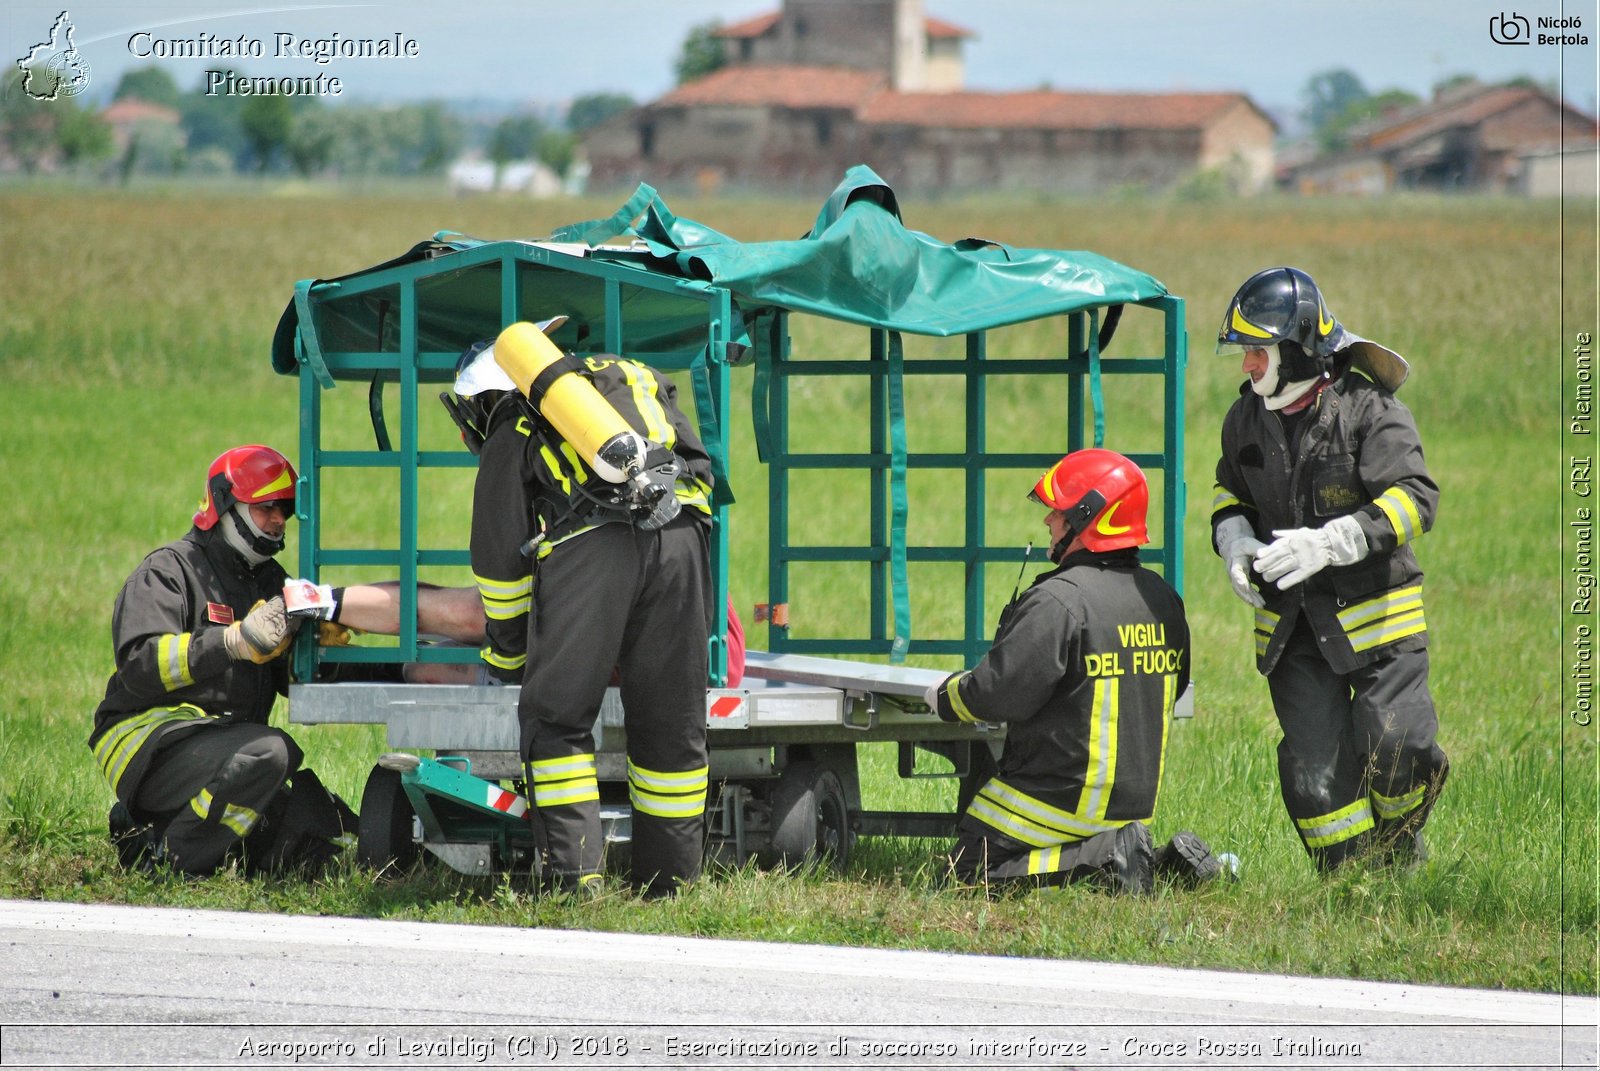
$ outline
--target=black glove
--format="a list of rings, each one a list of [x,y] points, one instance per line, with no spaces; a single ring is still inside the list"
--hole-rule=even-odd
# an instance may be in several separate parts
[[[511,684],[520,685],[523,680],[524,667],[502,667],[485,663],[485,668],[491,677],[503,684]]]

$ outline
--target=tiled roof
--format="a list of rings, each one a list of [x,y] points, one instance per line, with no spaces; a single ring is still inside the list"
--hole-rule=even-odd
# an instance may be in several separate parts
[[[1138,129],[1189,129],[1203,127],[1240,103],[1254,107],[1242,93],[1123,94],[1043,91],[1018,92],[881,93],[865,103],[858,118],[865,124],[968,128],[1090,129],[1113,128]]]
[[[972,31],[951,22],[931,16],[926,16],[924,20],[925,32],[929,38],[969,38],[975,36]]]
[[[120,124],[148,121],[176,124],[181,120],[180,113],[174,109],[132,97],[126,97],[112,103],[102,111],[101,116],[107,123]]]
[[[1372,148],[1389,148],[1425,138],[1450,127],[1473,125],[1527,101],[1544,96],[1539,91],[1528,87],[1494,86],[1485,88],[1481,92],[1443,102],[1434,102],[1413,106],[1386,120],[1379,120],[1364,131],[1363,144]]]
[[[724,67],[702,78],[677,87],[654,103],[653,107],[692,105],[767,105],[793,108],[820,107],[854,109],[884,89],[888,80],[880,73],[841,68],[772,65]]]
[[[714,36],[726,38],[752,38],[762,36],[771,30],[781,20],[781,11],[774,11],[721,27],[714,31]],[[924,16],[925,34],[931,38],[969,38],[974,36],[973,32],[956,24],[931,16]]]
[[[721,27],[714,31],[714,36],[729,38],[748,38],[758,37],[766,33],[778,23],[781,17],[781,12],[776,11],[754,17]]]

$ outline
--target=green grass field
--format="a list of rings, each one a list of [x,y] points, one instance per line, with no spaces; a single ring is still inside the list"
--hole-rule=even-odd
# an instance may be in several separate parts
[[[1241,883],[1126,902],[1075,890],[989,900],[939,888],[939,843],[865,841],[847,877],[720,873],[672,903],[643,904],[621,896],[582,906],[532,896],[521,881],[467,879],[434,869],[382,884],[352,866],[315,885],[224,876],[182,888],[121,874],[102,838],[108,795],[83,744],[110,666],[109,616],[116,589],[146,551],[186,530],[207,461],[236,442],[297,443],[296,387],[269,369],[270,335],[296,279],[337,275],[392,257],[440,228],[487,237],[536,237],[561,224],[610,214],[621,197],[552,203],[341,198],[266,190],[257,193],[149,192],[131,195],[0,192],[4,316],[0,320],[0,455],[12,494],[0,516],[0,673],[7,702],[0,720],[0,895],[587,928],[1102,959],[1592,994],[1596,985],[1596,736],[1563,716],[1562,369],[1571,334],[1594,329],[1594,220],[1563,217],[1556,203],[1398,198],[1380,202],[950,201],[923,207],[902,190],[907,225],[950,240],[974,234],[1018,245],[1093,250],[1154,274],[1189,303],[1186,549],[1198,716],[1174,730],[1156,834],[1189,826],[1245,860]],[[1248,611],[1234,599],[1208,546],[1206,514],[1218,426],[1240,378],[1232,361],[1210,356],[1216,319],[1240,279],[1278,261],[1310,269],[1348,327],[1406,353],[1416,370],[1401,396],[1414,411],[1443,495],[1437,528],[1417,545],[1428,579],[1434,692],[1454,773],[1429,830],[1433,861],[1410,878],[1356,872],[1325,881],[1314,876],[1280,808],[1275,775],[1276,730],[1264,682],[1253,672]],[[765,599],[763,480],[747,417],[735,421],[732,591],[742,610]],[[810,227],[816,203],[668,200],[677,212],[745,240],[791,237]],[[300,728],[309,761],[341,793],[356,800],[382,736],[362,727]],[[916,807],[954,791],[948,782],[898,782],[890,753],[867,756],[868,805]],[[425,523],[465,543],[465,486],[431,494]],[[384,499],[349,492],[351,535],[383,530]],[[1043,531],[1021,485],[999,519],[1026,537]],[[914,486],[912,533],[937,531],[941,498]],[[819,437],[849,401],[823,393],[808,410]],[[1131,316],[1116,350],[1149,350],[1157,343]],[[814,603],[848,603],[849,581],[819,579]],[[810,325],[795,328],[797,353],[833,337]],[[815,523],[849,527],[860,515],[834,504]],[[919,620],[934,631],[956,608],[918,605]],[[1110,447],[1142,426],[1110,420]],[[747,397],[749,370],[735,371],[735,398]],[[337,404],[365,411],[348,389]]]

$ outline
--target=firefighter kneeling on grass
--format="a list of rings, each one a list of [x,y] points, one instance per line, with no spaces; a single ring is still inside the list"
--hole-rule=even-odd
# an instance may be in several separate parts
[[[1170,716],[1189,679],[1190,640],[1182,599],[1159,575],[1139,565],[1137,547],[1147,542],[1148,485],[1138,465],[1111,450],[1087,449],[1070,453],[1041,477],[1029,497],[1050,509],[1045,519],[1056,569],[1041,576],[1003,611],[992,647],[979,664],[928,690],[928,703],[946,721],[1005,724],[1008,730],[997,774],[982,786],[958,823],[959,837],[950,857],[954,876],[965,883],[1093,883],[1114,892],[1149,893],[1155,871],[1196,883],[1217,877],[1224,868],[1195,834],[1182,831],[1156,853],[1146,824],[1154,815]]]
[[[709,456],[676,401],[672,381],[644,364],[609,354],[580,359],[562,352],[546,337],[566,320],[561,317],[540,324],[518,323],[462,354],[450,409],[480,458],[474,496],[470,559],[488,619],[484,661],[500,679],[520,682],[521,751],[533,800],[542,882],[555,889],[588,896],[599,889],[603,846],[593,729],[614,668],[620,672],[632,814],[631,872],[634,886],[646,896],[671,895],[700,872],[708,775],[705,709],[711,603],[709,556],[711,469]]]
[[[186,536],[150,553],[124,584],[116,600],[112,624],[115,665],[88,744],[118,801],[110,815],[111,835],[123,865],[148,871],[163,867],[182,875],[203,877],[237,857],[247,871],[315,870],[355,840],[356,815],[301,765],[302,751],[287,733],[266,724],[275,700],[288,689],[287,649],[299,622],[287,617],[281,593],[287,575],[275,559],[294,506],[296,471],[282,453],[262,445],[247,445],[225,451],[210,466],[201,505]]]

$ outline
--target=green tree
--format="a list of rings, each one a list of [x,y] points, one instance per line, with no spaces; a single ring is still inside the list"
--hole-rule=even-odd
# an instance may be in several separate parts
[[[1331,120],[1343,114],[1351,104],[1368,96],[1368,92],[1357,76],[1347,69],[1333,69],[1314,74],[1307,82],[1302,94],[1305,101],[1303,116],[1313,131],[1320,131]]]
[[[306,178],[326,169],[332,161],[339,133],[339,120],[326,108],[307,109],[297,116],[284,148],[291,165],[297,173]]]
[[[241,122],[241,114],[246,103],[251,99],[224,95],[206,96],[203,79],[195,89],[183,95],[179,105],[188,153],[192,157],[205,152],[210,158],[224,152],[232,161],[234,169],[242,169],[249,161],[251,148]]]
[[[240,125],[253,153],[257,170],[264,173],[269,167],[279,151],[287,146],[294,124],[293,109],[288,97],[276,94],[249,97],[239,112]]]
[[[535,155],[540,138],[544,132],[544,127],[538,118],[530,115],[522,115],[503,118],[492,131],[488,146],[488,156],[498,167],[512,160],[532,159]]]
[[[113,93],[113,100],[132,98],[175,109],[180,107],[182,93],[176,81],[164,68],[157,66],[130,69],[122,75]]]
[[[1325,123],[1317,132],[1320,144],[1328,151],[1336,151],[1348,147],[1350,131],[1356,126],[1385,116],[1418,102],[1419,98],[1410,92],[1398,89],[1390,89],[1350,103],[1344,112]]]
[[[417,117],[417,135],[416,170],[423,174],[436,174],[444,170],[460,152],[465,139],[461,122],[439,102],[427,102],[422,104],[411,106]]]
[[[566,119],[567,128],[575,133],[582,134],[613,116],[633,109],[637,103],[630,95],[615,93],[597,93],[580,96],[574,99],[569,107]]]
[[[63,110],[52,106],[66,101],[39,101],[30,97],[22,88],[23,73],[14,69],[4,79],[0,95],[0,142],[28,175],[34,174],[55,149],[57,132],[61,122]]]
[[[62,161],[68,165],[105,159],[112,155],[115,147],[111,126],[98,113],[86,108],[78,108],[69,100],[63,102],[69,106],[63,111],[56,133],[56,140]]]
[[[721,40],[715,36],[722,24],[720,20],[712,20],[690,28],[675,64],[676,81],[680,85],[706,76],[726,65]]]
[[[574,158],[577,142],[576,134],[565,131],[548,131],[540,137],[537,149],[538,159],[559,175],[564,177]]]

